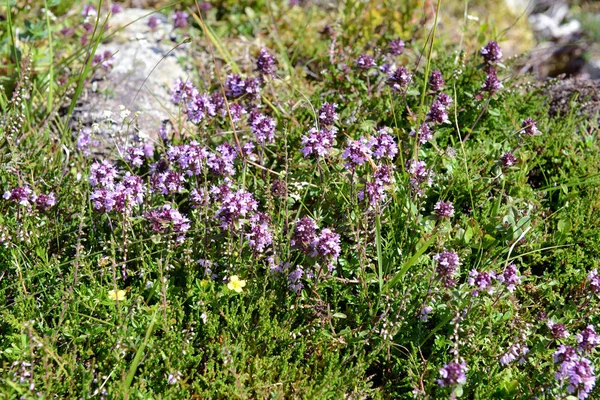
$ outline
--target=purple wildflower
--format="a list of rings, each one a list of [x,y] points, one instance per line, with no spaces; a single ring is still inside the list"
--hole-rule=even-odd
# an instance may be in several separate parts
[[[328,259],[336,260],[341,252],[340,241],[340,235],[336,233],[329,228],[324,228],[321,232],[319,236],[316,240],[314,244],[312,256],[314,257],[318,255],[319,256]]]
[[[500,162],[503,168],[507,168],[516,164],[516,158],[511,151],[503,154],[500,158]]]
[[[472,270],[467,281],[470,286],[474,286],[475,288],[472,292],[472,296],[478,296],[479,291],[487,290],[490,295],[493,291],[492,280],[496,278],[494,271],[488,272],[477,272],[476,270]]]
[[[114,198],[114,193],[111,189],[97,188],[90,195],[90,199],[95,210],[101,213],[107,213],[111,211],[115,206],[116,202]]]
[[[379,135],[374,138],[369,142],[369,146],[371,149],[373,155],[376,159],[387,158],[391,160],[396,156],[398,152],[398,148],[395,142],[393,137],[387,133],[385,131],[381,130]]]
[[[304,272],[301,266],[296,267],[293,271],[292,271],[288,273],[287,277],[288,281],[288,285],[291,290],[295,292],[300,292],[304,286],[303,285],[300,280],[304,274]]]
[[[264,252],[266,248],[272,244],[272,235],[269,228],[270,219],[265,213],[258,212],[250,219],[250,233],[247,235],[249,244],[252,249],[260,253]]]
[[[540,132],[537,127],[537,123],[531,118],[528,118],[523,121],[521,128],[520,134],[526,134],[530,136],[538,135]]]
[[[428,320],[428,315],[433,311],[433,307],[431,306],[423,306],[419,314],[419,319],[424,322],[427,322]]]
[[[131,173],[127,172],[118,186],[118,187],[128,198],[131,203],[135,202],[139,204],[143,204],[146,188],[143,181],[141,177],[137,175],[132,175]]]
[[[369,146],[369,142],[363,137],[358,140],[348,140],[348,145],[341,157],[347,160],[345,164],[346,168],[353,170],[357,166],[364,164],[369,158],[371,154],[371,150]]]
[[[445,107],[441,102],[437,100],[433,102],[427,115],[427,120],[439,124],[446,123],[450,122],[449,119],[448,113]]]
[[[325,156],[333,146],[335,139],[335,134],[337,131],[335,128],[318,130],[315,126],[308,131],[308,135],[302,137],[301,140],[303,147],[301,151],[305,158],[312,154],[317,157]]]
[[[261,49],[258,57],[256,63],[257,65],[256,69],[260,74],[270,76],[274,75],[276,68],[276,62],[273,56],[265,49]]]
[[[315,242],[317,237],[316,235],[317,225],[315,221],[311,218],[307,216],[304,216],[296,222],[292,238],[290,242],[291,246],[300,250],[306,253],[312,252],[314,242]]]
[[[443,92],[439,93],[436,100],[440,103],[446,107],[449,107],[453,102],[453,100],[451,96]]]
[[[454,362],[450,362],[443,367],[439,371],[441,378],[436,381],[440,387],[450,387],[466,383],[466,373],[468,370],[467,366],[465,362],[460,363]]]
[[[208,117],[214,117],[216,113],[215,107],[208,95],[204,94],[195,93],[187,104],[187,115],[189,120],[194,124],[198,124]]]
[[[135,167],[140,167],[143,165],[145,156],[143,149],[137,147],[128,147],[125,151],[125,156],[124,158],[126,162]]]
[[[557,323],[553,322],[555,321],[549,320],[546,324],[550,331],[553,338],[556,339],[566,338],[570,335],[564,324]]]
[[[190,193],[190,199],[192,203],[194,208],[197,208],[205,206],[209,204],[210,202],[210,198],[209,194],[206,190],[202,188],[197,188],[199,189],[194,188]]]
[[[117,175],[117,170],[111,165],[109,161],[104,160],[101,162],[96,162],[92,164],[90,168],[90,172],[89,181],[92,186],[99,186],[110,189],[114,188],[114,180]]]
[[[597,272],[597,269],[594,269],[589,273],[587,278],[589,283],[589,287],[593,293],[598,294],[596,295],[600,294],[600,277]]]
[[[81,15],[85,17],[93,16],[97,15],[97,10],[91,5],[85,5],[83,8]]]
[[[238,122],[242,119],[242,115],[246,114],[246,110],[238,103],[233,103],[229,104],[229,112],[231,116],[231,118],[234,123]]]
[[[40,194],[35,200],[36,206],[39,211],[46,211],[52,207],[56,204],[56,199],[54,193],[53,193],[46,194]]]
[[[147,24],[150,29],[150,30],[154,31],[162,22],[159,18],[153,15],[151,16],[150,16]]]
[[[337,104],[334,103],[332,104],[325,102],[320,109],[318,114],[319,116],[319,121],[322,125],[326,127],[330,127],[334,125],[335,121],[338,120],[338,116],[336,112]]]
[[[508,365],[508,364],[517,359],[519,359],[518,364],[521,365],[526,362],[525,357],[529,352],[529,348],[521,344],[513,344],[504,355],[501,356],[500,360],[500,364],[504,366]]]
[[[274,142],[274,137],[276,126],[276,121],[272,118],[266,116],[262,114],[257,111],[252,111],[248,118],[248,122],[252,131],[256,137],[257,141],[262,145]]]
[[[227,143],[224,143],[216,148],[219,155],[209,152],[207,154],[207,159],[206,163],[212,172],[218,175],[234,175],[235,173],[234,161],[237,156],[237,152],[232,146]]]
[[[482,86],[482,90],[486,91],[492,94],[503,88],[503,85],[497,76],[497,71],[493,68],[488,68],[487,75],[485,81]]]
[[[595,330],[593,325],[589,325],[576,335],[577,340],[579,349],[585,352],[588,352],[592,350],[600,344],[600,338],[597,334]]]
[[[402,66],[397,68],[389,75],[386,83],[395,91],[398,92],[402,91],[402,89],[406,88],[408,84],[412,81],[412,77],[404,67]]]
[[[502,57],[502,52],[498,43],[494,41],[489,41],[486,46],[481,49],[480,53],[484,60],[489,63],[493,63],[499,61]]]
[[[591,362],[586,358],[581,357],[563,362],[555,376],[556,380],[563,382],[568,381],[567,393],[572,394],[576,394],[579,399],[584,399],[588,397],[595,385],[596,378],[594,374],[594,368]]]
[[[165,195],[173,193],[182,193],[184,190],[185,177],[177,171],[169,170],[164,172],[156,172],[150,176],[150,181],[153,192],[159,192]]]
[[[432,131],[427,123],[423,123],[419,128],[417,134],[413,128],[409,134],[409,135],[414,137],[415,135],[416,134],[419,141],[422,144],[426,143],[432,139],[433,135]]]
[[[560,345],[554,353],[553,358],[555,364],[569,362],[573,360],[577,357],[577,353],[574,347],[566,345]]]
[[[245,79],[245,92],[248,96],[250,100],[256,100],[260,98],[260,86],[261,82],[258,78],[249,77]]]
[[[111,6],[111,13],[113,14],[117,14],[123,11],[123,7],[120,4],[114,3]]]
[[[453,277],[457,269],[457,267],[461,265],[460,260],[457,254],[452,251],[445,250],[441,253],[436,254],[433,258],[437,264],[436,271],[439,279],[441,280],[445,287],[451,287],[455,285]]]
[[[423,185],[431,186],[433,182],[433,172],[426,167],[426,163],[422,161],[412,160],[412,159],[407,162],[406,168],[409,173],[410,177],[410,183],[413,189],[416,191],[417,195],[421,196],[425,193],[422,188]]]
[[[445,85],[441,71],[438,70],[434,70],[431,74],[429,80],[429,85],[431,89],[435,92],[437,92],[441,90],[444,86]]]
[[[271,193],[273,197],[282,199],[286,198],[287,192],[287,187],[286,182],[278,179],[276,179],[272,182],[271,189]]]
[[[150,211],[145,214],[146,219],[150,222],[151,228],[154,232],[167,234],[172,233],[177,234],[176,242],[181,242],[185,239],[185,235],[190,227],[190,223],[189,219],[182,215],[177,209],[173,209],[170,204],[166,204],[161,207]]]
[[[258,204],[251,193],[241,190],[237,190],[239,191],[226,193],[221,200],[221,206],[214,217],[220,220],[222,229],[238,228],[239,220],[250,216],[257,208]]]
[[[175,28],[185,28],[188,24],[188,20],[189,14],[183,11],[177,11],[172,15],[173,23]]]
[[[359,56],[355,63],[357,69],[364,71],[366,71],[377,66],[372,56],[365,54]]]
[[[208,155],[208,151],[204,148],[199,147],[199,144],[195,141],[190,142],[192,143],[176,146],[172,146],[167,149],[167,154],[171,162],[176,162],[184,173],[189,176],[197,176],[203,174],[203,164]]]
[[[185,104],[189,101],[193,99],[198,92],[192,83],[188,81],[183,81],[177,78],[171,91],[171,100],[174,104],[178,105],[183,102]]]
[[[435,204],[434,209],[435,215],[439,218],[444,219],[448,219],[453,217],[454,215],[454,207],[452,202],[448,202],[440,200]]]
[[[35,200],[32,198],[33,192],[27,185],[24,185],[5,192],[3,196],[5,200],[11,201],[25,207],[30,207],[31,203],[29,202]]]
[[[373,182],[366,183],[364,189],[358,192],[358,198],[360,201],[364,201],[366,197],[370,206],[378,204],[385,199],[385,194],[386,186],[390,185],[392,181],[391,167],[388,165],[380,165],[373,174]]]
[[[238,74],[230,74],[226,76],[225,84],[225,88],[227,97],[236,98],[240,97],[246,93],[246,84],[244,79]]]
[[[405,48],[405,42],[400,39],[396,39],[389,42],[387,48],[387,52],[393,56],[398,56],[402,54]]]
[[[517,285],[521,283],[521,279],[518,273],[518,269],[515,264],[511,263],[506,268],[502,274],[497,276],[498,281],[502,282],[506,285],[509,292],[513,292]]]

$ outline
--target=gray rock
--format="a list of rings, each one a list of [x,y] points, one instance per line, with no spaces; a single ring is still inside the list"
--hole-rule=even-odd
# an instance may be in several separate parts
[[[76,128],[81,126],[88,127],[97,122],[94,130],[102,142],[104,136],[121,138],[136,136],[156,139],[161,121],[177,114],[177,109],[170,101],[170,88],[177,78],[188,79],[188,75],[177,59],[185,57],[188,45],[184,44],[174,49],[177,43],[169,39],[173,29],[172,23],[162,14],[152,14],[162,22],[153,33],[147,25],[152,11],[140,9],[126,9],[111,17],[109,34],[117,28],[122,27],[104,43],[99,46],[96,54],[111,53],[112,68],[105,70],[98,68],[91,83],[87,85],[72,118],[72,126]],[[123,118],[119,116],[121,105],[132,112],[127,119],[136,119],[132,124],[123,124]],[[106,111],[112,112],[113,118],[106,118]]]

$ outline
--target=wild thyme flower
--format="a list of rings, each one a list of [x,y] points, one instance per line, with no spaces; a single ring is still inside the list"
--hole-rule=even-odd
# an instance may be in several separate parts
[[[516,164],[516,157],[510,152],[508,152],[503,154],[500,158],[500,162],[503,168],[507,168]]]
[[[141,177],[137,175],[133,175],[129,172],[127,172],[120,183],[116,188],[120,190],[129,198],[130,202],[135,202],[139,204],[143,204],[146,190],[146,187]]]
[[[278,179],[276,179],[272,182],[271,189],[271,194],[272,194],[274,198],[284,199],[287,195],[287,187],[286,182]]]
[[[413,137],[416,135],[414,134],[416,134],[418,139],[421,144],[424,144],[431,140],[433,136],[433,134],[428,124],[427,123],[423,123],[419,128],[417,134],[414,129],[410,131],[409,135]]]
[[[112,166],[108,160],[104,160],[101,162],[96,162],[92,164],[90,168],[90,172],[89,181],[92,186],[101,186],[105,188],[112,189],[114,186],[114,181],[117,175],[117,170]]]
[[[260,253],[264,252],[266,248],[272,244],[272,235],[269,228],[270,218],[266,214],[259,212],[254,215],[250,220],[250,231],[247,236],[250,247],[254,250]]]
[[[36,197],[35,202],[36,206],[39,211],[46,211],[52,207],[56,204],[56,199],[54,193],[53,193],[46,194],[40,194],[40,195]]]
[[[531,118],[528,118],[523,121],[521,128],[520,134],[526,134],[530,136],[538,135],[540,133],[537,127],[537,123]]]
[[[357,69],[364,71],[371,69],[376,67],[376,64],[372,56],[365,54],[359,56],[355,63]]]
[[[329,228],[323,229],[314,243],[312,256],[314,257],[319,256],[328,259],[336,261],[341,251],[340,240],[340,235],[336,233]]]
[[[587,280],[588,278],[588,285],[591,291],[599,296],[600,292],[600,277],[597,272],[597,269],[593,269],[588,275]]]
[[[436,99],[439,102],[446,107],[449,107],[453,102],[453,100],[451,96],[443,92],[439,93]]]
[[[190,193],[190,199],[194,208],[198,208],[206,206],[210,203],[210,197],[209,192],[202,188],[194,188]]]
[[[437,70],[433,70],[431,74],[428,82],[430,87],[432,91],[437,92],[441,90],[444,86],[445,85],[441,71]]]
[[[188,24],[188,20],[189,14],[183,11],[177,11],[172,15],[173,23],[175,28],[185,28]]]
[[[245,109],[238,103],[232,103],[230,104],[229,105],[229,113],[231,116],[231,118],[234,123],[241,121],[243,115],[247,113]]]
[[[301,291],[304,286],[301,281],[300,281],[304,274],[304,271],[300,265],[293,270],[289,272],[287,276],[288,282],[288,286],[292,291],[297,292],[297,293]]]
[[[455,283],[453,276],[456,272],[457,268],[461,265],[460,260],[457,254],[452,251],[445,250],[441,253],[436,254],[433,258],[436,263],[436,270],[438,277],[444,285],[446,287],[453,287]]]
[[[313,249],[313,245],[317,238],[316,234],[317,226],[316,222],[311,218],[307,216],[304,216],[297,221],[293,232],[292,238],[290,242],[291,246],[302,251],[306,253],[310,253]]]
[[[405,48],[405,43],[403,40],[399,39],[394,39],[396,40],[391,40],[388,44],[387,48],[387,52],[393,56],[398,56],[402,54]]]
[[[177,242],[183,242],[185,239],[185,235],[190,227],[190,223],[189,219],[182,215],[177,209],[173,209],[170,204],[166,204],[161,207],[147,212],[145,215],[146,219],[150,222],[151,228],[154,232],[167,234],[172,233],[177,234],[176,238]]]
[[[169,170],[164,172],[156,172],[150,176],[150,180],[152,192],[159,192],[165,195],[173,193],[181,193],[184,191],[185,187],[184,188],[185,179],[183,175],[176,171]]]
[[[440,200],[435,204],[434,209],[435,214],[438,218],[443,219],[449,219],[453,217],[455,212],[454,207],[452,202],[448,202]]]
[[[150,30],[154,31],[161,23],[162,21],[157,17],[153,15],[149,17],[148,22],[147,24],[150,29]]]
[[[106,70],[110,70],[113,66],[113,55],[110,51],[106,50],[101,54],[95,54],[92,60],[92,64],[95,66],[98,65],[102,68]]]
[[[248,123],[258,142],[262,145],[274,142],[274,137],[276,126],[276,121],[272,118],[266,116],[262,114],[257,111],[252,111],[248,118]]]
[[[427,114],[427,120],[439,124],[446,123],[450,123],[448,113],[446,107],[441,102],[436,100],[432,104],[428,113]]]
[[[504,366],[508,365],[513,361],[519,359],[517,364],[521,365],[526,362],[525,357],[529,352],[529,348],[521,344],[513,344],[504,355],[501,356],[500,360],[500,364]]]
[[[131,146],[126,149],[124,158],[127,163],[134,167],[138,168],[142,166],[144,162],[145,155],[143,149],[137,147]]]
[[[560,339],[569,337],[569,333],[564,324],[556,323],[552,320],[549,320],[546,324],[550,331],[553,338],[556,339]]]
[[[221,221],[221,228],[225,230],[233,228],[239,228],[239,223],[240,219],[249,217],[256,211],[258,204],[251,193],[244,190],[238,190],[238,191],[226,193],[221,200],[221,206],[217,212],[215,217]]]
[[[485,62],[492,63],[499,61],[502,57],[502,51],[498,43],[494,41],[489,41],[487,45],[482,48],[480,52],[481,56],[484,58]]]
[[[178,105],[182,103],[186,105],[188,101],[192,100],[198,91],[191,82],[187,81],[182,81],[181,79],[177,79],[174,84],[173,88],[171,90],[171,99],[172,103]]]
[[[207,159],[209,153],[207,149],[199,146],[198,142],[193,141],[189,144],[185,144],[177,146],[170,146],[167,150],[167,154],[170,161],[177,163],[181,170],[188,176],[197,176],[202,174],[205,160]]]
[[[256,61],[256,65],[257,65],[256,69],[259,73],[263,75],[270,76],[274,75],[276,70],[276,62],[273,56],[265,49],[261,49]]]
[[[117,14],[123,11],[123,7],[120,4],[114,3],[111,6],[111,13],[113,14]]]
[[[368,145],[371,149],[373,155],[376,159],[387,158],[391,160],[397,155],[398,151],[398,147],[395,142],[393,137],[384,130],[380,130],[380,134],[371,140]]]
[[[81,15],[85,17],[94,16],[98,15],[97,14],[97,10],[91,5],[85,5],[83,8]]]
[[[489,67],[486,78],[482,86],[482,90],[489,92],[491,95],[503,88],[503,85],[497,76],[497,71],[493,68]]]
[[[369,142],[363,137],[358,140],[348,140],[348,145],[341,157],[347,160],[345,164],[346,168],[350,169],[352,170],[358,166],[363,164],[368,160],[371,155],[371,150],[369,146]]]
[[[566,345],[560,345],[554,353],[553,358],[555,364],[569,362],[574,360],[577,358],[577,354],[576,349],[570,346]]]
[[[391,167],[388,165],[380,165],[373,174],[373,181],[366,183],[364,189],[358,192],[358,198],[361,202],[367,199],[370,206],[372,206],[381,203],[385,198],[386,186],[390,185],[392,181]]]
[[[112,190],[108,189],[100,188],[96,188],[90,195],[90,200],[95,210],[101,213],[107,213],[111,211],[115,208],[116,202],[115,198],[115,194]]]
[[[578,357],[568,361],[564,361],[555,375],[557,381],[568,383],[567,389],[567,393],[576,395],[580,399],[584,399],[588,397],[595,385],[596,378],[594,374],[594,368],[591,362],[586,358],[582,357]]]
[[[233,98],[237,98],[242,96],[246,93],[246,89],[245,80],[238,74],[230,74],[226,76],[225,84],[225,88],[227,97]]]
[[[310,155],[314,155],[318,158],[328,154],[334,143],[335,139],[336,128],[318,130],[315,126],[308,131],[308,135],[303,136],[301,140],[303,147],[301,151],[305,158]]]
[[[578,346],[579,349],[585,352],[589,352],[600,344],[600,338],[597,334],[595,330],[593,325],[589,325],[576,335]]]
[[[4,199],[15,203],[25,207],[30,207],[31,205],[30,201],[34,201],[32,197],[34,192],[26,185],[24,185],[5,192],[3,196]]]
[[[338,115],[336,112],[337,104],[334,103],[332,104],[325,102],[320,109],[318,114],[319,116],[319,120],[320,124],[324,127],[329,127],[333,126],[338,119]]]
[[[498,281],[502,282],[506,285],[509,292],[513,292],[517,285],[521,283],[521,279],[518,273],[518,269],[515,264],[511,263],[506,268],[502,274],[497,276]]]
[[[215,106],[207,94],[195,93],[192,97],[187,103],[187,114],[188,118],[192,123],[197,124],[201,123],[204,120],[209,117],[214,117],[216,114]]]
[[[450,362],[443,367],[439,371],[441,378],[436,380],[440,387],[452,387],[457,385],[466,383],[466,374],[468,370],[467,366],[465,362],[460,363],[454,362]]]
[[[424,192],[422,187],[426,185],[427,186],[431,186],[433,182],[433,172],[426,167],[426,163],[422,161],[412,160],[412,159],[407,161],[406,168],[410,176],[410,183],[413,189],[416,191],[417,195],[422,196]]]
[[[427,322],[428,320],[428,315],[433,311],[433,307],[431,306],[424,306],[419,313],[419,319],[424,322]]]
[[[386,82],[394,91],[399,92],[406,88],[412,80],[411,76],[406,69],[402,65],[393,71],[388,77]]]
[[[249,77],[245,79],[245,92],[250,100],[256,100],[260,98],[260,88],[261,82],[258,78]]]
[[[480,291],[486,291],[491,294],[493,291],[492,281],[497,277],[493,271],[487,272],[479,272],[475,270],[472,270],[469,275],[467,281],[469,285],[476,288],[472,291],[472,296],[478,296]]]
[[[218,146],[216,150],[220,154],[217,154],[210,152],[207,153],[207,159],[206,163],[212,172],[218,175],[230,176],[235,174],[234,160],[237,156],[237,152],[232,146],[227,143],[223,143],[222,145]]]

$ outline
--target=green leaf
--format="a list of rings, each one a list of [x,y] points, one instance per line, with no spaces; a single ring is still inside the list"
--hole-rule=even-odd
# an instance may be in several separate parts
[[[346,319],[347,317],[347,315],[343,313],[339,312],[332,314],[333,318],[337,318]]]

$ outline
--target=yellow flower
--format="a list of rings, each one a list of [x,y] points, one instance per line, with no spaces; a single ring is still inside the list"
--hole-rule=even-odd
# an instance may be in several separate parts
[[[246,281],[244,280],[240,280],[238,276],[237,275],[233,275],[232,277],[231,275],[229,282],[227,286],[229,289],[239,293],[240,293],[244,290],[242,288],[246,286]]]
[[[123,290],[114,291],[116,290],[110,290],[108,294],[109,299],[110,299],[114,301],[122,301],[124,300],[126,296],[126,292]]]

